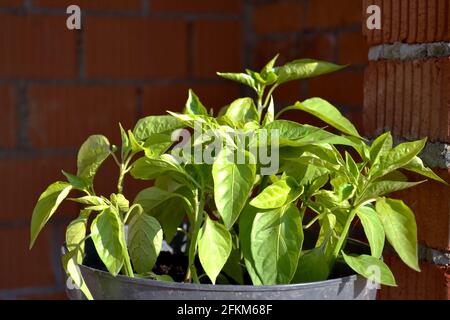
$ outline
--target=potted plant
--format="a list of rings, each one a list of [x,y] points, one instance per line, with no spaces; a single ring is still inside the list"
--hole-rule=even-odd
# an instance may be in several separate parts
[[[244,73],[218,73],[222,77],[244,84],[255,91],[256,100],[246,97],[232,102],[216,115],[205,107],[191,89],[184,112],[140,119],[133,130],[120,129],[122,140],[119,149],[101,135],[91,136],[79,149],[76,174],[64,173],[67,181],[55,182],[41,195],[33,212],[31,224],[31,248],[42,229],[65,199],[83,205],[79,217],[68,225],[62,262],[69,278],[76,285],[68,291],[70,297],[93,299],[375,299],[376,283],[395,286],[394,276],[382,260],[385,238],[408,266],[418,271],[416,224],[413,213],[402,201],[386,198],[390,193],[415,186],[420,182],[409,182],[404,172],[409,171],[446,183],[425,166],[418,156],[425,144],[425,140],[403,143],[393,148],[391,133],[385,133],[371,143],[362,138],[352,123],[327,101],[317,97],[296,103],[275,113],[273,93],[281,84],[341,70],[341,66],[309,59],[297,60],[276,68],[276,56],[259,72],[248,70]],[[96,195],[93,179],[100,166],[111,156],[119,168],[117,192],[109,196]],[[341,133],[336,134],[321,128],[280,119],[288,110],[299,110],[312,114]],[[130,204],[123,194],[123,180],[129,174],[136,179],[148,181],[148,187],[140,192]],[[350,228],[356,219],[361,220],[369,246],[362,246],[348,239]],[[78,193],[77,197],[68,198],[73,191]]]

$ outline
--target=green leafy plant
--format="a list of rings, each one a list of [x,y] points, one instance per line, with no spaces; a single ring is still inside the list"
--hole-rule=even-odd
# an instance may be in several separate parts
[[[153,272],[164,241],[170,245],[177,234],[185,237],[188,263],[184,282],[201,282],[264,285],[298,283],[328,279],[337,263],[345,263],[357,273],[367,277],[371,277],[371,268],[376,267],[380,273],[379,283],[395,286],[394,277],[381,258],[386,238],[408,267],[418,270],[416,225],[413,213],[402,201],[386,198],[393,192],[413,187],[422,182],[408,182],[404,171],[410,171],[441,182],[446,183],[424,165],[418,156],[425,144],[425,140],[403,143],[394,147],[390,133],[385,133],[371,143],[362,138],[353,124],[328,102],[320,98],[312,98],[289,106],[276,113],[273,94],[280,85],[290,81],[305,79],[340,70],[342,66],[309,59],[298,60],[276,67],[277,56],[259,72],[248,70],[244,73],[218,73],[221,77],[243,84],[254,90],[256,99],[246,97],[233,101],[215,116],[191,89],[183,113],[147,117],[140,120],[132,131],[125,131],[120,125],[121,149],[111,145],[106,137],[99,135],[89,137],[79,150],[76,175],[64,172],[67,182],[55,182],[41,195],[34,210],[31,225],[31,247],[42,229],[65,199],[79,203],[82,207],[79,217],[68,225],[66,235],[67,252],[62,259],[65,270],[88,298],[92,297],[77,268],[83,261],[86,239],[91,239],[101,260],[112,275],[120,274],[170,281],[170,277]],[[117,192],[107,197],[95,194],[93,177],[108,157],[113,158],[119,169]],[[371,251],[370,255],[353,255],[346,252],[346,244],[352,224],[357,219],[361,220]],[[336,134],[321,128],[281,119],[283,113],[295,109],[313,115],[341,133]],[[123,181],[127,174],[138,180],[149,181],[149,187],[141,190],[130,204],[123,194]],[[303,248],[304,232],[317,225],[319,230],[314,248]],[[276,159],[277,166],[268,174],[267,159]],[[270,155],[257,152],[264,148],[270,148]],[[67,198],[72,191],[82,195],[75,198]],[[203,161],[208,154],[212,161]]]

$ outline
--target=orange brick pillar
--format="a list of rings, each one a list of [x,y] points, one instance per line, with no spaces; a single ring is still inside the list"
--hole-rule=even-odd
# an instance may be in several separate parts
[[[417,139],[425,137],[429,138],[428,145],[421,156],[425,162],[446,180],[450,182],[450,7],[450,0],[364,0],[363,5],[364,15],[367,19],[366,9],[371,5],[379,5],[382,13],[382,30],[368,30],[365,18],[363,28],[369,48],[369,63],[365,73],[363,121],[366,136],[373,137],[385,131],[391,131],[398,141]],[[450,299],[450,278],[450,189],[431,181],[413,190],[400,193],[396,197],[401,198],[413,209],[416,215],[420,245],[421,273],[417,273],[409,269],[393,254],[388,253],[385,258],[394,271],[398,284],[398,288],[383,288],[380,293],[380,299]]]

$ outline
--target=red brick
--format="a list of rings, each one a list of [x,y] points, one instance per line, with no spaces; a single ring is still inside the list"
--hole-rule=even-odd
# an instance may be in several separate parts
[[[427,29],[432,25],[431,21],[427,21],[427,12],[429,8],[429,1],[418,1],[418,31],[417,35],[416,42],[421,43],[425,42],[426,40]]]
[[[408,36],[409,10],[409,0],[401,0],[401,5],[400,9],[401,13],[400,22],[400,28],[398,41],[404,41],[406,40]],[[392,42],[396,41],[392,38]]]
[[[76,173],[76,157],[74,153],[73,157],[64,156],[23,158],[23,157],[7,158],[0,160],[0,175],[2,178],[1,192],[2,206],[0,210],[0,221],[7,221],[31,219],[33,209],[41,193],[45,190],[47,186],[56,181],[60,181],[65,179],[60,170]],[[66,203],[61,208],[56,217],[63,219],[72,217],[76,210],[76,206]]]
[[[385,113],[385,120],[384,128],[393,128],[394,121],[395,95],[395,86],[396,80],[395,69],[395,65],[393,61],[386,61],[386,90]]]
[[[393,123],[392,130],[393,134],[397,136],[401,136],[402,131],[403,119],[404,115],[403,94],[405,79],[404,71],[405,67],[403,63],[397,61],[395,64],[395,100],[393,104],[394,108],[393,115]]]
[[[110,86],[50,86],[38,85],[30,88],[29,93],[30,112],[29,117],[29,135],[33,146],[44,148],[79,147],[90,134],[104,134],[117,144],[120,140],[120,136],[117,123],[121,122],[124,127],[130,127],[136,120],[136,89],[132,87]]]
[[[4,86],[0,86],[0,107],[1,111],[0,124],[0,147],[7,148],[11,148],[15,146],[16,140],[16,114],[15,112],[13,95],[14,93],[12,87]]]
[[[10,229],[0,228],[0,289],[5,289],[42,286],[51,286],[55,284],[55,277],[52,271],[49,243],[50,244],[49,232],[46,230],[41,235],[32,251],[28,251],[29,243],[29,231],[28,227]]]
[[[345,70],[313,79],[309,81],[309,97],[321,97],[330,101],[330,102],[339,105],[358,107],[363,105],[363,81],[364,75],[362,71]]]
[[[239,13],[242,7],[242,0],[213,1],[207,0],[152,0],[150,3],[150,8],[152,12],[171,12],[194,13]]]
[[[202,78],[216,77],[216,71],[229,72],[240,71],[242,59],[241,55],[242,49],[242,27],[240,22],[234,21],[195,21],[193,27],[193,72],[194,76]]]
[[[368,95],[366,113],[373,112],[370,98],[376,95],[377,107],[377,114],[366,114],[365,119],[377,118],[375,131],[365,133],[370,136],[376,135],[386,130],[394,130],[396,134],[408,139],[418,139],[426,136],[432,141],[450,142],[449,132],[450,122],[448,117],[450,108],[449,82],[450,78],[450,58],[435,58],[426,60],[417,60],[410,62],[396,62],[396,68],[404,68],[404,77],[401,81],[390,66],[391,62],[387,63],[389,70],[385,70],[386,61],[372,62],[377,66],[377,70],[370,68],[369,72],[377,72],[378,85],[374,87],[372,83],[366,82],[365,89],[366,95]],[[397,85],[395,81],[400,82],[395,90],[395,102],[392,96],[394,89]],[[366,128],[371,129],[370,125]]]
[[[338,39],[338,62],[342,64],[366,64],[368,59],[367,56],[368,48],[363,37],[360,32],[344,32],[339,34]]]
[[[301,56],[306,58],[310,58],[327,61],[331,61],[335,59],[335,50],[337,43],[336,36],[331,33],[321,32],[316,34],[306,35],[301,40],[300,44],[301,52]],[[291,51],[295,50],[295,45],[291,50]],[[352,48],[348,48],[350,52],[352,52]]]
[[[0,3],[0,8],[11,8],[18,7],[23,5],[23,0],[2,0]]]
[[[32,294],[23,296],[18,299],[22,300],[66,300],[68,299],[67,295],[65,291],[61,291],[59,292],[48,294]]]
[[[364,98],[363,121],[363,126],[366,133],[368,132],[372,133],[376,131],[377,121],[377,91],[378,85],[377,74],[378,76],[377,68],[377,64],[371,61],[365,71],[364,80],[365,83],[364,88]]]
[[[88,0],[34,0],[33,6],[37,7],[54,8],[66,8],[71,5],[76,5],[80,6],[81,10],[86,9],[104,10],[121,11],[139,11],[141,8],[141,0],[129,0],[125,1],[121,0],[94,0],[96,1]]]
[[[446,7],[448,3],[450,3],[448,0],[437,0],[437,22],[436,35],[436,39],[445,39],[446,21],[447,23]]]
[[[450,299],[449,293],[450,285],[450,267],[443,267],[424,262],[421,265],[421,272],[419,273],[409,268],[396,256],[391,254],[385,256],[385,260],[392,270],[397,282],[398,287],[383,287],[379,294],[379,299],[386,300],[446,300]]]
[[[373,0],[370,4],[379,5],[382,10],[382,30],[369,31],[363,24],[363,31],[369,45],[375,45],[383,43],[392,43],[397,42],[418,43],[448,41],[450,38],[450,32],[449,28],[450,22],[450,0]],[[363,6],[367,6],[369,3],[365,1]]]
[[[359,25],[361,22],[361,1],[349,0],[343,0],[339,1],[339,5],[336,5],[336,0],[310,0],[308,5],[307,26],[309,28],[323,28],[342,27],[354,25]]]
[[[373,42],[368,44],[373,45],[382,43],[383,36],[384,16],[384,11],[383,0],[374,0],[372,3],[375,5],[379,6],[381,10],[382,20],[382,22],[381,29],[375,29],[371,32],[373,32],[373,36],[372,38]]]
[[[409,0],[409,20],[408,18],[409,24],[409,29],[407,43],[412,43],[416,42],[418,30],[418,1],[421,1],[419,0]]]
[[[450,250],[450,232],[449,228],[450,222],[450,200],[448,194],[448,187],[433,181],[429,181],[414,188],[397,193],[392,197],[402,199],[412,209],[415,215],[417,223],[419,243],[440,250]],[[450,182],[450,174],[447,170],[437,169],[434,171],[445,180]],[[417,181],[424,179],[414,174],[413,179]]]
[[[281,2],[279,3],[266,4],[258,6],[254,9],[253,24],[255,31],[259,34],[264,34],[282,32],[299,32],[302,27],[302,14],[304,10],[302,3],[285,3]]]
[[[437,0],[428,0],[427,21],[427,27],[426,42],[433,42],[437,35],[437,21],[438,23],[437,11],[438,7],[437,6]]]
[[[144,78],[156,76],[167,77],[185,76],[187,71],[187,26],[185,22],[168,19],[156,19],[129,17],[87,17],[85,30],[86,64],[86,73],[88,77],[99,78],[105,77],[112,78]]]
[[[301,44],[298,44],[296,40],[290,37],[284,37],[281,39],[266,39],[258,41],[254,55],[255,64],[254,69],[260,69],[270,60],[279,53],[279,57],[277,61],[277,65],[282,65],[288,62],[299,58],[298,49],[300,48],[301,52],[300,57],[315,57],[320,60],[319,52],[322,54],[327,54],[318,48],[326,48],[325,41],[318,37],[307,37],[306,35]]]
[[[412,101],[414,81],[413,78],[413,63],[410,61],[405,62],[404,79],[403,104],[403,111],[402,132],[402,136],[407,138],[411,136],[411,130],[412,116],[413,112],[412,110],[413,100]]]
[[[367,20],[369,16],[369,15],[367,12],[367,10],[370,5],[372,5],[372,0],[363,0],[362,9],[362,18],[363,16],[362,25],[362,33],[365,38],[366,36],[367,43],[373,43],[373,31],[368,29],[367,26]]]
[[[392,19],[393,21],[392,14],[392,1],[390,0],[383,0],[382,15],[383,15],[382,24],[382,37],[383,43],[389,43],[391,40],[391,34],[393,30]]]
[[[39,15],[27,16],[21,16],[0,14],[0,47],[5,49],[0,51],[0,74],[5,77],[40,78],[69,78],[76,75],[76,33],[66,29],[66,16],[43,16]]]
[[[402,16],[401,5],[401,0],[397,0],[392,2],[391,13],[391,32],[389,42],[393,43],[394,42],[398,41],[400,37],[400,33],[401,25],[400,26]]]
[[[143,112],[145,116],[150,115],[165,114],[167,110],[178,112],[182,111],[186,102],[188,94],[188,89],[192,88],[199,97],[202,102],[208,109],[212,108],[217,112],[223,107],[239,97],[239,86],[231,84],[210,84],[194,85],[190,86],[186,85],[174,85],[170,86],[158,85],[148,86],[144,88],[143,105]]]
[[[386,62],[380,61],[377,65],[377,87],[376,92],[377,96],[376,119],[376,128],[375,135],[380,134],[385,131],[384,125],[386,117],[386,94],[387,96]]]

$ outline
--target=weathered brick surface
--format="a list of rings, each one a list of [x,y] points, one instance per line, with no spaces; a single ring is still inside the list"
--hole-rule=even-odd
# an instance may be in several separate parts
[[[202,78],[207,78],[216,77],[216,72],[219,71],[227,72],[240,70],[242,66],[241,46],[242,44],[242,23],[235,21],[212,21],[207,20],[195,22],[193,26],[193,41],[192,45],[193,51],[193,56],[192,67],[194,76]],[[209,58],[214,56],[214,60]]]
[[[16,140],[16,133],[17,123],[16,112],[14,104],[14,91],[12,87],[8,86],[0,86],[0,144],[0,148],[11,148],[15,146]]]
[[[82,9],[108,10],[115,11],[133,11],[138,12],[141,8],[142,1],[138,0],[125,0],[127,1],[119,0],[59,0],[33,0],[33,6],[41,8],[62,8],[64,9],[71,5],[78,5]]]
[[[338,6],[334,0],[310,0],[308,4],[308,13],[306,23],[308,28],[327,28],[347,26],[360,24],[361,20],[361,1],[349,0],[340,0]]]
[[[79,147],[90,134],[103,134],[109,137],[114,143],[118,144],[120,140],[120,133],[118,127],[120,121],[124,127],[130,128],[136,120],[136,91],[135,87],[109,86],[61,86],[55,87],[42,85],[30,87],[28,96],[30,109],[28,129],[29,137],[33,146],[40,148],[51,148]]]
[[[390,129],[396,135],[411,139],[415,139],[427,136],[431,141],[450,142],[448,113],[450,109],[450,61],[448,57],[402,62],[393,62],[379,61],[370,63],[365,76],[365,92],[364,121],[368,136],[373,136]]]
[[[2,0],[0,3],[0,8],[14,8],[22,6],[23,2],[23,0]]]
[[[142,18],[87,17],[85,31],[86,63],[86,76],[95,78],[129,79],[155,77],[182,77],[186,75],[187,69],[187,28],[185,22],[174,19],[156,19]]]
[[[368,48],[364,38],[360,32],[344,32],[339,34],[337,41],[338,53],[338,62],[341,64],[347,64],[351,65],[358,64],[366,64],[368,59],[367,58],[367,54]]]
[[[76,34],[69,31],[66,27],[66,16],[23,16],[0,14],[0,48],[4,48],[0,52],[0,76],[5,77],[33,79],[38,78],[69,78],[75,76],[76,72]]]
[[[28,227],[16,228],[9,229],[0,227],[0,290],[7,289],[40,286],[54,286],[55,280],[51,266],[50,249],[49,245],[51,236],[48,230],[44,231],[40,236],[33,250],[29,252],[29,231]]]
[[[449,41],[450,37],[449,27],[450,23],[450,0],[380,0],[376,1],[364,0],[363,4],[366,9],[369,4],[375,4],[380,6],[382,10],[382,30],[368,30],[365,23],[363,25],[363,31],[367,38],[368,44],[373,45],[387,43],[401,42],[414,43]],[[363,10],[363,15],[368,16]]]
[[[52,182],[66,180],[60,171],[63,170],[72,173],[76,173],[76,160],[75,156],[54,156],[30,157],[19,156],[15,157],[0,159],[0,175],[2,178],[2,193],[1,197],[2,201],[2,205],[0,209],[0,222],[12,222],[16,220],[22,222],[28,222],[31,216],[34,206],[40,195]],[[66,203],[59,212],[58,217],[65,219],[72,216],[77,206]]]
[[[265,4],[256,8],[253,17],[253,27],[258,34],[264,34],[278,32],[298,32],[302,27],[303,20],[302,19],[302,14],[305,9],[303,3],[299,2],[277,2],[273,3]]]
[[[152,0],[150,3],[150,10],[153,12],[165,12],[198,13],[239,13],[242,8],[243,0],[212,1],[207,0]]]
[[[143,101],[143,114],[148,115],[163,114],[168,110],[181,112],[185,105],[188,95],[189,88],[193,89],[207,109],[213,108],[217,113],[221,107],[223,107],[239,97],[239,88],[237,85],[229,84],[207,84],[203,85],[182,85],[170,86],[170,87],[162,85],[146,86],[144,90]]]
[[[386,262],[390,267],[397,281],[398,287],[383,287],[379,293],[379,299],[386,300],[446,300],[450,299],[450,267],[439,266],[425,262],[420,264],[421,271],[420,273],[408,268],[397,256],[390,254],[384,257]]]
[[[313,79],[309,81],[309,89],[308,93],[309,97],[321,97],[328,100],[338,106],[361,106],[363,99],[363,87],[362,82],[363,78],[363,74],[357,71],[347,70]]]

